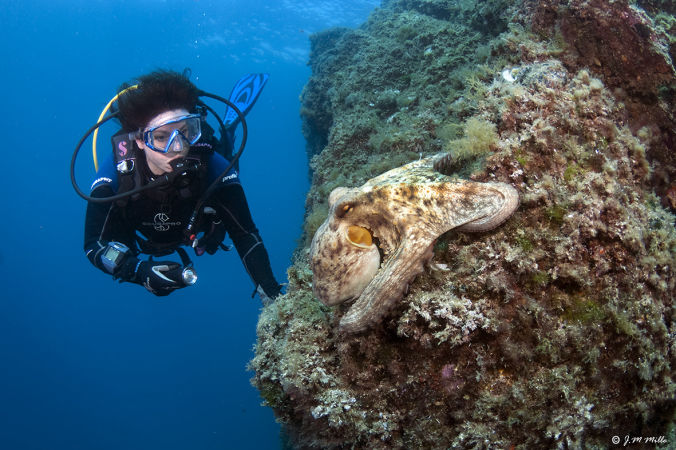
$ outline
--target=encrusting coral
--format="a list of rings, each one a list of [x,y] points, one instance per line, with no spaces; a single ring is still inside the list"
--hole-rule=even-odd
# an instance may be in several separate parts
[[[674,47],[664,30],[669,26],[673,3],[584,0],[454,2],[438,0],[394,0],[385,2],[359,30],[333,30],[313,36],[312,76],[303,95],[303,114],[314,179],[307,199],[308,224],[289,273],[288,293],[263,309],[259,322],[253,382],[284,427],[290,445],[300,448],[608,448],[614,436],[654,438],[673,446],[676,403],[676,309],[674,305],[676,252],[676,234],[670,193],[676,179],[673,145],[676,141]],[[486,233],[468,234],[451,231],[442,235],[432,249],[435,262],[448,270],[425,270],[411,283],[408,294],[375,324],[356,334],[340,334],[338,324],[350,305],[325,306],[313,294],[308,242],[327,213],[330,191],[340,186],[355,188],[389,169],[444,151],[452,152],[445,167],[476,182],[506,183],[516,187],[522,200],[518,209],[505,224]],[[487,134],[485,147],[468,158],[453,154],[470,128]]]

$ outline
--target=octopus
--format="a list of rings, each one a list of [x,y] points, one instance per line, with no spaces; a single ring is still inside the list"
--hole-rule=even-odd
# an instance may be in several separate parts
[[[313,236],[310,252],[314,296],[325,305],[336,305],[351,300],[355,300],[340,320],[339,329],[346,333],[360,332],[380,321],[406,294],[410,283],[432,259],[434,243],[440,235],[452,229],[464,232],[483,232],[491,230],[505,222],[519,206],[518,190],[508,184],[496,182],[475,182],[452,177],[441,172],[445,157],[436,155],[391,170],[371,179],[359,188],[336,187],[329,195],[329,212],[327,218]]]

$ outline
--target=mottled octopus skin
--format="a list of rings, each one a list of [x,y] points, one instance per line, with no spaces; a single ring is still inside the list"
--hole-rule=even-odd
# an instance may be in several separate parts
[[[314,294],[323,304],[332,305],[357,298],[340,321],[340,330],[349,333],[362,331],[378,321],[404,296],[408,283],[423,270],[423,266],[432,257],[432,247],[437,237],[451,229],[470,232],[485,231],[495,228],[510,217],[519,205],[518,192],[512,186],[502,183],[480,183],[449,177],[435,170],[433,165],[438,155],[396,168],[370,180],[358,188],[335,188],[330,195],[328,217],[314,235],[310,250]],[[347,237],[346,231],[351,225],[367,229],[373,237],[372,245],[355,245]]]

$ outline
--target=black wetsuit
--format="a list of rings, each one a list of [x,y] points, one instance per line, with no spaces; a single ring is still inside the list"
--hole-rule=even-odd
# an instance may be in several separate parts
[[[89,203],[87,207],[84,238],[84,250],[91,263],[104,272],[108,273],[101,261],[101,256],[110,241],[121,242],[130,248],[136,258],[143,252],[160,256],[168,254],[185,242],[184,231],[200,195],[228,166],[227,160],[211,150],[211,146],[200,141],[191,148],[190,155],[200,152],[207,152],[202,161],[207,167],[188,188],[179,189],[172,186],[168,186],[144,192],[137,198],[131,198],[123,205],[116,203]],[[220,184],[205,204],[216,212],[196,231],[207,231],[213,223],[221,221],[234,244],[245,268],[258,290],[262,289],[267,297],[274,298],[280,293],[280,286],[275,279],[271,269],[268,255],[258,231],[253,221],[237,171],[232,169],[221,179]],[[101,167],[91,189],[91,196],[100,198],[114,195],[119,191],[117,173],[111,156]],[[144,185],[154,177],[148,168],[142,151],[137,150],[137,166],[135,170],[139,170]],[[134,282],[132,273],[122,274],[115,273],[115,277]],[[139,234],[145,238],[140,240]]]

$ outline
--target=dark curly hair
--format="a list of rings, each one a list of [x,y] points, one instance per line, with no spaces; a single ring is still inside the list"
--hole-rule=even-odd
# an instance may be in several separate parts
[[[186,76],[177,72],[165,70],[160,70],[138,77],[136,82],[123,84],[117,91],[120,92],[132,85],[137,84],[137,88],[129,90],[120,95],[117,101],[118,118],[124,130],[130,132],[138,130],[145,127],[153,117],[166,111],[182,108],[192,112],[197,105],[199,90]]]

